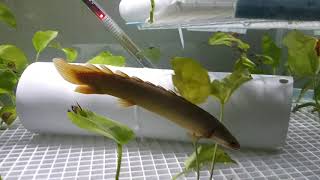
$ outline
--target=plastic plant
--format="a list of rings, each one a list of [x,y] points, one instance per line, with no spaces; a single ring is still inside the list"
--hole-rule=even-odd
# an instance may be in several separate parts
[[[210,79],[207,70],[202,67],[198,62],[192,59],[188,58],[177,57],[172,60],[172,66],[175,72],[172,78],[175,86],[178,92],[185,98],[193,103],[198,104],[205,102],[210,95],[215,97],[219,99],[221,104],[220,117],[221,122],[223,118],[223,112],[224,106],[227,102],[231,96],[234,91],[244,83],[250,80],[251,76],[248,70],[244,68],[237,69],[230,75],[226,77],[221,81],[217,80],[210,82]],[[212,152],[211,156],[205,151],[198,151],[204,148],[204,149],[208,149],[208,146],[204,147],[197,145],[197,138],[194,142],[194,146],[195,150],[194,155],[192,155],[186,160],[185,164],[185,168],[182,173],[178,174],[174,179],[184,174],[193,170],[197,171],[197,179],[199,179],[199,169],[203,166],[212,161],[212,169],[216,161],[216,157],[219,157],[220,159],[224,159],[223,163],[233,163],[234,161],[221,149],[218,150],[218,145],[210,146],[212,148],[210,152]],[[192,166],[187,163],[191,161],[196,161]]]
[[[15,105],[15,90],[21,75],[24,70],[28,65],[28,60],[24,52],[15,46],[6,44],[7,45],[0,45],[0,94],[4,97],[6,97],[2,99],[2,108],[0,111],[0,116],[2,120],[1,126],[4,122],[8,127],[13,123],[17,116]],[[58,33],[57,31],[39,31],[35,33],[32,41],[35,49],[37,53],[35,61],[38,61],[39,56],[42,51],[48,47],[52,47],[48,45],[57,37]],[[77,57],[77,51],[72,48],[61,48],[61,49],[65,54],[69,62],[73,62]]]
[[[311,36],[306,35],[299,31],[292,31],[287,34],[283,40],[283,44],[287,47],[288,51],[288,55],[287,66],[289,73],[299,80],[305,82],[300,92],[300,94],[296,102],[297,105],[293,108],[293,112],[295,112],[302,108],[308,107],[312,107],[314,109],[311,111],[320,113],[320,78],[319,80],[320,74],[320,46],[319,39]],[[309,89],[312,89],[314,93],[312,101],[299,104],[305,94]]]
[[[11,10],[6,5],[2,3],[0,3],[0,21],[4,22],[5,23],[12,28],[16,28],[17,25],[15,17]]]
[[[240,68],[247,68],[251,73],[258,74],[277,74],[280,64],[281,52],[283,51],[275,43],[270,36],[266,35],[263,36],[261,44],[262,53],[260,54],[250,51],[250,45],[244,42],[236,36],[239,35],[232,33],[234,34],[219,32],[212,35],[209,39],[209,44],[213,46],[221,45],[226,46],[232,48],[236,56],[235,57],[236,61],[234,67],[235,69]]]
[[[202,167],[208,165],[210,165],[212,157],[213,157],[214,153],[215,145],[213,144],[204,144],[200,146],[199,146],[196,151],[191,154],[185,162],[184,165],[185,166],[183,172],[180,173],[176,175],[173,179],[174,180],[181,176],[181,175],[186,174],[192,171],[197,171],[198,167]],[[223,149],[218,148],[216,152],[216,163],[236,163],[229,155],[222,150]]]
[[[46,31],[37,31],[34,35],[32,39],[33,44],[34,48],[36,51],[36,56],[35,61],[36,63],[39,59],[40,53],[42,53],[47,47],[54,48],[60,50],[65,53],[66,59],[67,57],[68,62],[74,62],[76,59],[78,54],[76,50],[72,48],[65,48],[61,47],[60,43],[55,41],[53,41],[57,38],[58,34],[58,31],[48,30]]]
[[[223,122],[224,118],[224,111],[225,105],[229,100],[233,93],[243,84],[248,81],[252,79],[251,75],[247,69],[236,69],[233,73],[221,80],[214,80],[211,84],[211,95],[219,100],[220,104],[220,114],[219,118],[220,122]],[[216,144],[214,149],[214,153],[212,159],[210,175],[210,179],[212,179],[213,173],[214,168],[216,160],[216,152],[218,148],[218,144]]]
[[[282,49],[276,45],[276,44],[270,36],[266,35],[264,35],[262,39],[261,48],[262,46],[262,54],[257,54],[255,55],[258,60],[260,60],[259,63],[261,65],[266,65],[270,67],[271,67],[271,73],[265,72],[262,73],[267,74],[271,74],[276,75],[278,72],[280,65],[280,61],[282,54]]]
[[[210,79],[207,70],[202,67],[198,62],[190,58],[176,57],[171,60],[172,67],[174,71],[174,75],[172,77],[173,83],[180,95],[187,99],[189,101],[195,104],[199,104],[206,101],[210,94]],[[198,155],[199,157],[198,150],[198,139],[193,136],[193,142],[196,158],[195,157],[196,162],[196,166],[189,169],[184,169],[183,172],[174,177],[174,179],[194,169],[197,173],[197,179],[199,179],[200,175],[199,171],[201,162],[199,160]]]
[[[245,68],[250,70],[250,72],[256,72],[257,68],[255,63],[249,59],[247,53],[250,48],[249,44],[246,43],[241,40],[234,35],[236,34],[232,34],[221,32],[220,32],[213,34],[209,39],[208,44],[214,46],[219,46],[223,45],[224,46],[231,47],[236,55],[235,59],[237,59],[235,63],[234,68]]]
[[[235,48],[238,53],[239,51],[239,59],[235,62],[234,71],[223,79],[221,80],[213,80],[211,83],[207,70],[202,67],[199,63],[192,59],[177,57],[172,60],[172,66],[175,73],[172,78],[174,84],[178,92],[185,98],[193,103],[198,104],[205,102],[209,96],[215,97],[220,103],[220,120],[222,123],[224,116],[224,107],[234,92],[244,83],[252,79],[250,71],[253,72],[258,72],[256,64],[247,57],[247,54],[250,46],[231,34],[223,33],[215,33],[209,40],[209,45],[223,45]],[[174,177],[174,179],[184,174],[193,170],[197,171],[197,179],[199,179],[199,169],[211,161],[210,179],[212,179],[213,172],[215,163],[220,162],[221,159],[226,161],[222,163],[235,163],[222,149],[218,148],[217,144],[204,147],[197,145],[197,141],[195,141],[195,152],[186,160],[183,172]],[[190,166],[188,162],[192,161],[192,158],[196,166]],[[211,154],[206,151],[199,151],[202,149],[211,149]],[[273,49],[268,47],[263,49]]]
[[[117,145],[117,167],[115,179],[118,180],[120,175],[121,164],[122,158],[122,152],[123,146],[136,137],[133,131],[125,125],[116,121],[110,119],[97,114],[89,110],[83,109],[79,105],[71,106],[71,110],[68,111],[68,117],[72,122],[72,123],[81,128],[93,133],[97,134],[102,135],[114,141]]]
[[[35,61],[37,62],[39,58],[40,53],[48,46],[51,41],[57,37],[58,33],[57,31],[39,31],[35,33],[33,39],[32,38],[33,45],[36,51],[37,52]]]
[[[27,59],[24,53],[20,49],[13,45],[5,44],[1,44],[0,47],[0,91],[1,105],[2,107],[0,111],[0,115],[1,119],[0,124],[0,128],[3,129],[5,124],[8,126],[12,124],[14,120],[17,117],[15,109],[15,95],[14,91],[18,81],[18,78],[24,69],[27,65]],[[16,20],[14,15],[8,7],[4,4],[0,2],[0,20],[6,24],[11,28],[16,28],[17,25]]]
[[[17,84],[22,73],[29,64],[28,58],[22,50],[14,45],[10,44],[0,44],[0,106],[1,104],[0,115],[1,120],[0,123],[0,129],[5,129],[4,125],[9,126],[12,124],[17,117],[15,101],[15,93]],[[32,41],[37,54],[35,60],[37,61],[41,52],[50,45],[51,42],[57,37],[58,33],[57,31],[39,31],[34,34]],[[11,28],[17,28],[16,20],[14,15],[8,7],[4,4],[0,2],[0,20],[6,24]],[[74,61],[77,57],[77,53],[75,49],[71,48],[58,48],[57,46],[55,47],[63,51],[70,62]]]

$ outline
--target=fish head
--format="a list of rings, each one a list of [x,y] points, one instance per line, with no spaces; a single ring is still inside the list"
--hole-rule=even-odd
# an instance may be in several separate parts
[[[217,128],[214,131],[210,137],[210,139],[212,139],[217,143],[227,148],[234,149],[234,150],[238,150],[240,149],[240,145],[236,138],[232,135],[226,127],[221,124],[219,124]]]

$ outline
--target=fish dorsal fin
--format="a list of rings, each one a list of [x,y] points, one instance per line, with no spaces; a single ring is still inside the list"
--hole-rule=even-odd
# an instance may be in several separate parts
[[[100,65],[101,71],[102,71],[107,74],[114,74],[110,69],[103,65]]]
[[[137,77],[134,76],[130,78],[133,79],[139,82],[141,82],[151,86],[159,89],[166,92],[171,94],[172,95],[180,97],[184,99],[184,98],[176,94],[174,91],[165,89],[165,88],[159,85],[156,85],[148,81],[144,81]]]
[[[79,85],[81,85],[76,88],[76,90],[74,91],[86,94],[93,94],[97,91],[89,86],[85,85],[88,82],[82,82],[81,77],[82,74],[91,73],[97,73],[111,74],[115,74],[121,77],[136,81],[160,90],[164,92],[181,98],[187,101],[186,99],[176,94],[174,91],[165,89],[161,86],[154,85],[153,83],[146,81],[144,81],[139,78],[134,76],[130,77],[126,74],[120,71],[117,71],[114,73],[108,68],[106,66],[100,65],[99,68],[94,65],[90,64],[85,65],[87,66],[72,64],[70,64],[66,62],[62,59],[55,58],[53,61],[57,69],[64,79],[74,84]],[[136,104],[127,100],[122,100],[120,101],[123,107],[129,107]]]
[[[145,82],[139,78],[135,76],[132,76],[131,78],[139,82]]]
[[[162,90],[167,91],[165,88],[159,85],[156,87]]]
[[[143,82],[149,85],[157,88],[161,90],[171,94],[172,95],[179,97],[183,99],[186,99],[184,98],[181,96],[180,96],[173,91],[172,90],[168,90],[163,87],[159,85],[156,85],[148,81]]]
[[[129,78],[129,76],[121,71],[119,70],[118,69],[115,73],[115,74],[125,78]]]
[[[87,63],[85,66],[92,70],[96,71],[97,72],[101,72],[101,70],[99,68],[92,64]]]
[[[135,103],[129,100],[123,99],[119,99],[118,101],[120,106],[123,107],[130,107],[136,105]]]
[[[152,83],[148,81],[145,81],[145,83],[151,86],[156,87],[158,87]]]
[[[178,96],[174,91],[170,90],[167,91],[174,95]]]

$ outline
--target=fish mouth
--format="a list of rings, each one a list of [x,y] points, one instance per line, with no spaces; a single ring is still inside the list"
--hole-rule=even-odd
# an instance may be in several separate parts
[[[237,141],[233,141],[229,142],[222,140],[221,139],[212,137],[211,139],[212,139],[217,143],[223,146],[224,147],[235,150],[239,150],[240,149],[240,145]]]
[[[214,140],[217,143],[223,146],[224,147],[235,150],[239,150],[240,148],[240,144],[234,136],[225,129],[222,129],[222,131],[220,130],[215,131],[210,137],[210,139]]]
[[[241,146],[240,145],[238,142],[231,142],[230,144],[229,142],[229,147],[230,147],[235,150],[239,150]]]

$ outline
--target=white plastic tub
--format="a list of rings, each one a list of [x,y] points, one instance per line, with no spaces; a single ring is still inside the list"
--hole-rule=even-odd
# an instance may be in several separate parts
[[[186,131],[173,123],[153,113],[138,107],[123,108],[118,105],[117,98],[106,95],[85,95],[74,92],[75,86],[64,80],[58,73],[52,63],[42,63],[38,62],[31,65],[26,69],[21,78],[17,90],[17,110],[22,123],[30,131],[42,133],[73,134],[88,134],[88,133],[72,124],[67,118],[66,114],[68,109],[77,102],[82,106],[98,113],[119,121],[126,124],[135,130],[138,136],[143,137],[173,140],[184,141],[190,140]],[[239,141],[242,147],[273,149],[280,147],[284,144],[288,128],[291,105],[291,100],[293,88],[293,81],[291,77],[254,75],[252,80],[246,83],[234,94],[226,105],[225,110],[225,125],[235,136]],[[140,78],[162,86],[167,89],[174,90],[171,78],[173,72],[170,70],[110,67],[112,70],[119,69],[131,76],[136,76]],[[211,96],[206,103],[200,106],[217,117],[219,113],[219,105]],[[211,78],[221,78],[229,73],[210,73]]]
[[[119,7],[120,14],[124,20],[130,24],[139,24],[143,29],[162,28],[176,28],[178,27],[196,29],[215,29],[220,28],[253,29],[257,28],[261,29],[280,28],[319,29],[320,7],[320,1],[300,0],[155,0],[154,23],[152,24],[147,23],[149,19],[150,11],[151,7],[150,0],[121,0]],[[206,26],[210,26],[210,28],[206,28]]]
[[[155,0],[155,9],[154,13],[155,23],[158,24],[164,23],[169,24],[175,22],[188,22],[194,19],[206,19],[210,18],[223,19],[235,17],[234,16],[235,9],[234,8],[235,0],[172,0]],[[144,23],[148,21],[150,13],[150,0],[121,0],[119,7],[120,13],[123,19],[130,23]]]

